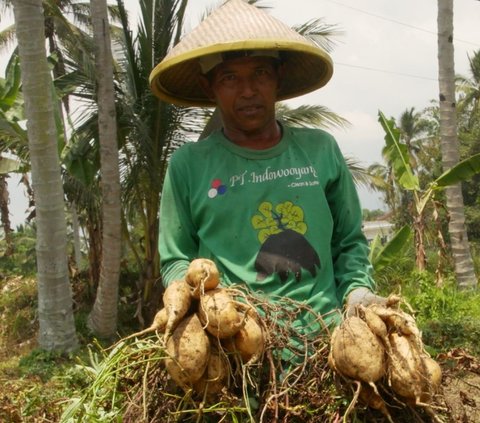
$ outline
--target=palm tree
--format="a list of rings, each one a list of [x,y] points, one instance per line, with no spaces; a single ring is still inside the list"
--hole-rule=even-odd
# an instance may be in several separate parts
[[[117,140],[115,102],[110,32],[104,29],[109,28],[108,21],[106,0],[91,0],[91,12],[93,27],[95,47],[95,57],[97,80],[97,95],[101,170],[103,231],[102,236],[102,262],[99,285],[93,309],[89,317],[90,325],[94,332],[104,337],[110,337],[115,334],[117,326],[117,314],[118,292],[121,252],[121,226],[119,165]]]
[[[13,3],[25,101],[32,176],[37,208],[36,222],[37,226],[37,240],[36,244],[38,277],[39,344],[43,349],[67,351],[72,350],[78,346],[73,317],[72,296],[68,275],[66,248],[66,222],[64,210],[63,192],[57,146],[56,129],[54,118],[54,102],[52,94],[52,82],[46,55],[44,40],[44,18],[41,0],[32,0],[27,2],[20,0],[14,0]]]
[[[159,264],[157,248],[158,228],[158,210],[162,185],[167,163],[172,151],[183,143],[196,140],[207,122],[206,129],[211,128],[213,120],[209,120],[212,110],[206,109],[177,107],[160,101],[152,95],[148,82],[149,71],[181,37],[184,13],[187,1],[181,0],[157,2],[152,0],[141,0],[139,23],[136,39],[132,37],[132,33],[122,1],[118,4],[122,33],[121,38],[115,31],[116,53],[116,84],[118,127],[118,142],[121,162],[123,217],[123,232],[127,243],[137,261],[141,276],[139,287],[143,293],[142,302],[154,302],[151,296],[152,288],[159,287]],[[78,145],[72,148],[81,152],[87,160],[81,160],[83,164],[95,163],[96,145],[90,141],[95,138],[96,111],[93,107],[89,113],[82,113],[82,120],[74,135]],[[303,115],[303,120],[318,126],[341,125],[346,122],[324,108],[318,107],[298,108],[296,115],[291,110],[284,114],[285,119],[300,121],[299,115]],[[85,75],[82,90],[77,90],[75,94],[85,100],[95,98],[87,69],[76,69],[71,75],[72,79]],[[315,21],[306,26],[312,35],[325,33],[325,26],[321,27]],[[68,78],[62,78],[64,86],[69,86]],[[72,67],[80,62],[75,60]]]
[[[474,53],[473,57],[469,57],[470,71],[470,77],[457,76],[456,80],[458,89],[460,92],[460,97],[458,103],[459,112],[468,112],[469,119],[467,121],[467,128],[471,128],[474,123],[480,118],[480,49]]]
[[[48,47],[49,57],[53,66],[53,73],[54,79],[62,78],[68,71],[67,67],[68,57],[84,58],[89,56],[94,47],[89,31],[91,26],[90,5],[88,1],[74,0],[46,0],[42,2],[44,17],[44,34]],[[59,137],[59,149],[69,148],[65,125],[65,115],[69,113],[69,91],[62,93],[62,102],[57,115],[58,129],[62,131],[63,136]],[[6,47],[15,42],[14,24],[3,30],[0,34],[0,49]],[[77,222],[75,215],[77,211],[72,198],[79,193],[74,194],[66,191],[66,198],[71,202],[70,207],[72,214],[72,222]],[[108,5],[109,14],[113,20],[118,19],[118,12],[116,6]],[[11,5],[11,1],[6,0],[0,5],[5,12]],[[80,254],[76,246],[74,255],[79,258]],[[78,228],[73,227],[74,233],[76,239],[78,232]],[[69,153],[63,151],[62,156]],[[94,285],[98,282],[97,276]],[[34,211],[34,203],[32,206]]]
[[[440,122],[440,134],[442,157],[442,165],[445,170],[452,168],[459,160],[459,151],[457,135],[454,60],[453,31],[453,0],[438,0],[438,54],[439,76]],[[460,183],[446,188],[447,207],[450,215],[449,226],[450,240],[455,266],[458,288],[473,288],[477,286],[477,281],[475,273],[465,226],[464,206]]]
[[[472,57],[469,57],[470,67],[470,72],[468,76],[457,76],[457,90],[459,91],[458,108],[458,112],[459,137],[461,144],[462,157],[465,155],[469,156],[480,152],[480,50],[477,50]],[[467,228],[467,232],[470,240],[475,241],[480,240],[480,217],[478,211],[478,199],[480,196],[480,175],[477,175],[470,181],[465,182],[462,186],[462,191],[464,202]]]
[[[118,7],[121,18],[121,29],[111,33],[115,44],[115,84],[117,127],[117,143],[119,150],[122,191],[122,233],[138,265],[140,280],[137,285],[141,293],[139,307],[148,301],[156,308],[156,299],[152,299],[152,290],[159,287],[159,260],[157,248],[158,228],[158,211],[162,184],[168,159],[172,151],[182,143],[195,140],[210,112],[206,110],[176,107],[159,101],[152,93],[148,81],[149,74],[154,65],[165,56],[173,42],[177,42],[181,34],[184,12],[187,4],[187,0],[171,0],[159,2],[154,0],[141,0],[137,37],[133,37],[125,7],[120,0]],[[68,167],[76,179],[70,178],[70,184],[95,187],[99,179],[98,154],[98,118],[95,87],[95,74],[88,60],[78,60],[74,58],[68,64],[71,72],[59,81],[58,89],[65,90],[74,85],[78,88],[72,93],[86,105],[76,124],[72,138],[75,142],[70,149]],[[93,241],[104,228],[94,223],[98,212],[91,201],[82,201],[88,197],[84,194],[74,197],[77,203],[84,206],[88,214]]]
[[[383,201],[391,212],[395,212],[398,207],[399,195],[398,188],[395,183],[391,166],[378,163],[374,163],[367,168],[367,172],[371,175],[372,179],[370,183],[371,185],[371,189],[378,191],[383,195]]]

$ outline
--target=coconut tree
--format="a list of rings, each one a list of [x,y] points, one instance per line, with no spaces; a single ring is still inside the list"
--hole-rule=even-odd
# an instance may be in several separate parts
[[[104,337],[110,337],[115,334],[117,326],[117,310],[121,249],[120,187],[119,164],[117,142],[116,117],[113,76],[113,70],[110,33],[104,29],[109,27],[106,0],[91,0],[91,11],[95,49],[95,58],[97,81],[98,127],[101,166],[102,206],[102,263],[99,284],[93,309],[89,317],[90,325],[94,332]]]
[[[132,30],[125,7],[120,0],[118,7],[121,18],[121,30],[111,34],[115,47],[114,63],[117,129],[116,143],[119,149],[122,195],[122,229],[124,238],[137,262],[140,276],[137,286],[144,295],[140,297],[139,306],[151,300],[152,289],[159,286],[159,264],[157,248],[158,226],[158,211],[161,189],[167,161],[172,151],[183,143],[196,138],[195,134],[199,134],[209,112],[204,110],[175,107],[160,101],[152,95],[148,81],[150,70],[167,52],[171,45],[181,36],[186,0],[171,0],[167,1],[143,0],[140,4],[140,12],[137,31]],[[76,180],[69,182],[95,187],[100,177],[98,162],[99,151],[98,134],[98,111],[96,103],[95,74],[87,60],[72,60],[69,64],[70,73],[59,80],[59,89],[66,92],[69,87],[77,87],[72,94],[82,101],[83,109],[76,122],[72,145],[67,160],[67,166]],[[93,235],[104,229],[90,224]],[[88,213],[93,218],[96,212],[93,208],[87,208]],[[93,204],[77,197],[80,205]]]
[[[21,66],[31,165],[32,180],[36,198],[37,211],[36,215],[37,233],[36,251],[37,259],[39,334],[39,344],[43,349],[67,351],[76,348],[78,344],[73,317],[71,288],[69,282],[66,249],[67,238],[62,185],[56,137],[57,132],[54,117],[54,101],[52,93],[52,82],[46,55],[44,40],[44,18],[41,0],[32,0],[27,2],[20,0],[13,0],[16,31]]]
[[[470,73],[466,76],[457,76],[457,91],[459,92],[458,107],[459,114],[458,115],[459,137],[461,145],[461,152],[462,156],[466,154],[471,155],[480,152],[480,49],[469,58],[470,66]],[[464,202],[468,236],[471,241],[476,241],[480,240],[480,215],[478,205],[478,200],[480,197],[480,176],[476,176],[470,181],[462,185],[462,190]]]
[[[465,76],[459,75],[456,79],[458,89],[460,93],[460,97],[458,103],[459,112],[467,112],[469,118],[467,121],[467,127],[471,128],[476,121],[477,123],[480,116],[480,50],[476,51],[472,57],[468,57],[470,66],[470,76]]]
[[[452,168],[459,160],[459,149],[457,133],[454,60],[453,31],[453,0],[438,0],[438,55],[439,77],[440,125],[440,135],[442,158],[442,165],[444,170]],[[460,183],[446,188],[445,192],[449,217],[449,228],[450,240],[455,267],[458,288],[473,288],[477,286],[477,282],[467,234],[465,227],[465,220],[463,199]]]

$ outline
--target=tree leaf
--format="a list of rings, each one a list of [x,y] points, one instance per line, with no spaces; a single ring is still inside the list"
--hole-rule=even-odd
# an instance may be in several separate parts
[[[20,161],[0,156],[0,174],[7,174],[13,172],[14,172],[20,169],[22,164]]]
[[[450,169],[444,172],[440,177],[435,180],[436,187],[444,187],[452,185],[469,179],[480,172],[480,152],[479,154],[474,155],[469,158],[462,161]]]
[[[388,266],[393,262],[398,261],[398,255],[403,248],[409,240],[411,235],[411,230],[410,226],[406,225],[399,230],[398,230],[389,242],[373,257],[371,259],[372,264],[375,270],[378,271]]]
[[[405,189],[419,191],[420,189],[418,178],[414,175],[409,163],[409,157],[407,147],[406,145],[400,143],[400,132],[393,119],[388,120],[380,110],[378,119],[385,132],[385,139],[386,145],[385,154],[390,161],[398,184]]]

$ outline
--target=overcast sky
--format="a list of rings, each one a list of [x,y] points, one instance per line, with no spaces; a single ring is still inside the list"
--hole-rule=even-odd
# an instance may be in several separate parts
[[[334,75],[328,85],[313,93],[289,101],[290,105],[317,104],[325,106],[349,120],[352,124],[348,129],[331,131],[336,138],[344,154],[355,158],[365,165],[380,161],[384,135],[377,118],[379,109],[386,115],[398,118],[405,109],[413,107],[419,111],[428,106],[430,102],[438,97],[437,34],[437,0],[262,0],[261,5],[273,6],[269,13],[291,26],[307,22],[313,18],[323,18],[326,23],[336,25],[344,32],[331,55],[335,65]],[[469,75],[468,55],[472,56],[480,47],[480,0],[455,0],[454,5],[454,30],[455,70],[457,74]],[[197,25],[202,13],[206,7],[222,3],[216,0],[191,0],[188,11],[187,26],[192,27]],[[360,195],[363,207],[373,209],[382,207],[377,195],[360,190]],[[137,9],[137,0],[124,0],[127,6],[134,14]],[[19,187],[12,187],[15,192]],[[22,207],[12,204],[18,209]]]
[[[437,33],[437,0],[266,0],[261,3],[274,7],[268,12],[291,26],[307,22],[313,18],[323,18],[326,23],[336,25],[344,32],[331,55],[335,65],[334,76],[326,86],[315,92],[290,101],[291,105],[310,104],[324,105],[350,121],[352,126],[344,130],[332,130],[344,154],[354,157],[366,166],[381,161],[381,151],[384,141],[384,134],[377,120],[379,109],[387,116],[399,117],[405,109],[413,107],[419,111],[428,106],[430,101],[438,98]],[[469,75],[468,55],[472,56],[474,51],[480,49],[480,2],[472,0],[455,0],[454,5],[454,28],[455,72],[464,75]],[[208,5],[219,3],[213,0],[195,0],[191,6],[191,25],[197,24],[201,11]],[[372,209],[382,207],[377,194],[359,190],[363,206]]]

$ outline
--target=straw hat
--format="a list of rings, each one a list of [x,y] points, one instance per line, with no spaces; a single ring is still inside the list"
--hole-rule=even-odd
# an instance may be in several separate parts
[[[155,95],[165,101],[184,106],[215,106],[203,92],[198,82],[198,76],[201,72],[199,57],[238,50],[267,50],[269,55],[272,50],[280,50],[285,70],[285,75],[278,93],[278,99],[283,100],[304,94],[324,86],[332,76],[333,66],[331,59],[327,53],[286,25],[259,9],[241,0],[228,0],[212,13],[191,32],[182,39],[151,72],[150,77],[151,88]]]

